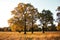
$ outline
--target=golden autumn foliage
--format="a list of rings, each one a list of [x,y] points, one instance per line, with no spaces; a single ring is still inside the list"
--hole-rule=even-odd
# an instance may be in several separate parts
[[[10,26],[12,31],[17,31],[20,30],[18,31],[24,30],[23,26],[21,25],[14,24]]]

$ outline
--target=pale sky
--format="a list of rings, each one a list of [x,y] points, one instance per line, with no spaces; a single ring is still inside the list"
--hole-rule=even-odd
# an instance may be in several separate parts
[[[43,9],[45,9],[49,10],[47,9],[51,10],[52,14],[53,12],[54,19],[56,19],[56,9],[59,5],[60,7],[60,0],[0,0],[0,27],[8,27],[8,23],[7,20],[12,17],[11,12],[18,4],[19,3],[28,3],[32,4],[35,8],[37,8],[40,13]],[[38,23],[38,22],[37,21],[37,23]]]

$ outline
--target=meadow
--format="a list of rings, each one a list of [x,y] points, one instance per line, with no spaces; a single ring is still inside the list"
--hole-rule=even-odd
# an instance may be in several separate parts
[[[31,32],[27,32],[25,35],[24,32],[18,33],[20,32],[0,32],[0,40],[60,40],[60,31],[54,31],[56,32],[52,31],[54,32],[44,32],[46,33],[39,32],[35,32],[32,34]]]

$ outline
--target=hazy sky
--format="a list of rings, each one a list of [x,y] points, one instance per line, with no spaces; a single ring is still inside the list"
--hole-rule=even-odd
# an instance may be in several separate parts
[[[60,7],[60,0],[0,0],[0,27],[7,27],[8,25],[7,19],[8,21],[9,17],[10,19],[12,15],[11,16],[11,12],[18,4],[19,3],[28,3],[32,4],[35,8],[37,8],[40,13],[43,9],[47,9],[48,11],[48,9],[51,10],[52,14],[53,13],[55,20],[56,18],[56,9],[59,5]]]

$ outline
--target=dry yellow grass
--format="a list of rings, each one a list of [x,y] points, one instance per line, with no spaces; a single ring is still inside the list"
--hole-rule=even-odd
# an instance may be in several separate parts
[[[18,33],[20,32],[0,32],[0,40],[60,40],[60,32],[44,32],[46,33],[39,32],[35,32],[32,34],[31,32],[27,32],[27,34],[24,34],[24,32]]]

